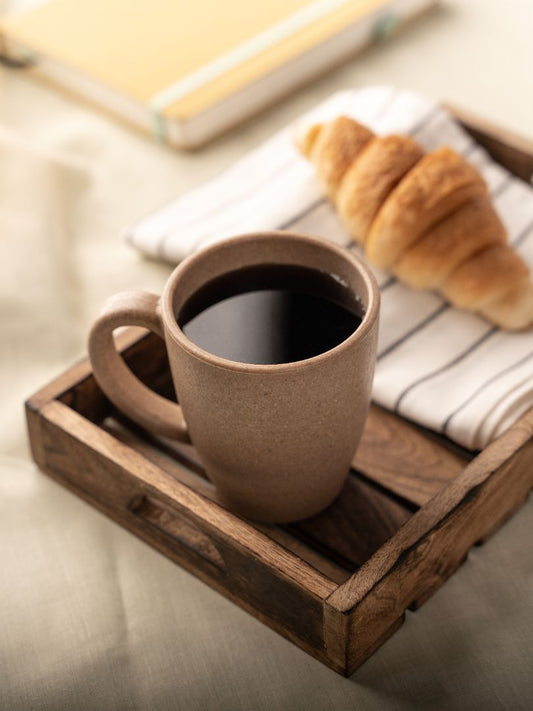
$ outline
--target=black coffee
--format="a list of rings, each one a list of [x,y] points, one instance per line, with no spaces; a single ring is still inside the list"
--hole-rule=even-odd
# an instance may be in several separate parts
[[[356,330],[362,319],[362,307],[352,293],[341,281],[326,273],[304,267],[284,265],[264,265],[234,271],[209,282],[186,301],[178,316],[178,323],[189,339],[208,352],[233,361],[258,364],[275,364],[292,362],[309,358],[329,350],[342,342]]]

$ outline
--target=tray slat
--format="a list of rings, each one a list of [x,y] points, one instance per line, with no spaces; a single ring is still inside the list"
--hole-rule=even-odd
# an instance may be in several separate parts
[[[401,497],[412,504],[423,505],[461,472],[466,464],[472,457],[472,453],[464,451],[441,438],[430,435],[415,425],[374,405],[369,413],[361,443],[353,460],[353,467],[370,479]]]
[[[302,538],[315,548],[322,551],[328,558],[353,571],[358,569],[385,541],[389,539],[412,514],[412,510],[396,500],[388,493],[381,490],[352,473],[348,479],[341,495],[330,507],[312,518],[287,527],[294,535]]]

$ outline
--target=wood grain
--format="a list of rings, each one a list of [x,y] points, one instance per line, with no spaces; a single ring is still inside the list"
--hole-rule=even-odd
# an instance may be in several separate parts
[[[42,424],[53,430],[54,437],[48,432],[45,443],[46,463],[50,469],[52,460],[54,469],[68,473],[75,468],[81,481],[93,490],[103,490],[113,500],[113,505],[119,504],[128,508],[133,497],[146,494],[156,497],[181,510],[186,507],[188,512],[211,531],[222,538],[230,538],[237,545],[253,550],[255,555],[267,565],[275,564],[276,571],[285,577],[294,579],[312,594],[319,596],[331,593],[335,585],[296,557],[277,546],[260,532],[250,523],[238,517],[186,487],[130,448],[121,443],[60,402],[51,402],[41,410]],[[108,465],[113,468],[114,475],[103,476],[96,466],[86,466],[85,451],[81,454],[68,442],[90,448],[99,464]],[[130,478],[139,490],[134,492]]]
[[[411,503],[418,505],[423,505],[461,472],[472,455],[430,436],[415,425],[377,406],[372,406],[369,413],[361,442],[353,460],[353,466],[367,477]]]
[[[460,476],[413,516],[361,569],[335,591],[326,602],[330,617],[346,617],[347,673],[353,672],[375,649],[376,640],[387,632],[408,607],[417,607],[430,597],[463,562],[471,546],[500,525],[524,502],[533,484],[533,412],[530,412],[502,437],[490,445],[468,465]]]
[[[310,519],[286,527],[294,535],[304,540],[328,557],[349,570],[357,570],[385,541],[389,539],[412,514],[410,510],[392,497],[355,474],[351,474],[340,496],[327,509]]]

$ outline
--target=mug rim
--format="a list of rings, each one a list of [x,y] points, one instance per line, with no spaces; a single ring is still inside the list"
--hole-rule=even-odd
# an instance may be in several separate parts
[[[242,234],[222,239],[190,255],[175,268],[167,281],[160,300],[161,313],[165,332],[171,336],[174,341],[190,355],[213,366],[237,372],[262,373],[279,373],[297,370],[321,363],[348,349],[355,343],[364,339],[373,326],[378,317],[380,300],[380,292],[375,277],[361,258],[347,249],[325,239],[301,233],[279,230],[267,230]],[[306,359],[282,363],[266,364],[248,363],[227,359],[203,349],[187,337],[179,325],[174,313],[173,300],[181,278],[184,272],[206,257],[222,248],[234,243],[251,241],[265,238],[295,240],[331,251],[354,266],[362,278],[368,293],[368,304],[360,324],[347,338],[332,348]]]

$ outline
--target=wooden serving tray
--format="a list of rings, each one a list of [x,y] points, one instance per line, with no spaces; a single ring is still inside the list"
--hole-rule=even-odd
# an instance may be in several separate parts
[[[373,405],[344,492],[328,509],[310,520],[283,526],[253,524],[234,515],[219,504],[193,448],[151,436],[119,414],[98,388],[86,359],[33,395],[25,405],[33,457],[42,470],[336,671],[349,675],[402,624],[407,609],[416,609],[435,592],[464,561],[471,546],[485,540],[521,506],[533,485],[533,410],[481,453],[469,452]],[[174,396],[164,347],[159,338],[130,329],[119,336],[118,345],[128,363],[144,382],[166,396]],[[476,139],[488,148],[494,157],[523,178],[533,173],[533,152],[511,136],[465,122]]]

